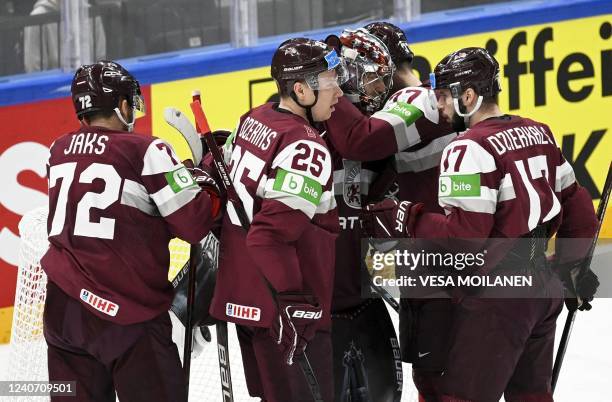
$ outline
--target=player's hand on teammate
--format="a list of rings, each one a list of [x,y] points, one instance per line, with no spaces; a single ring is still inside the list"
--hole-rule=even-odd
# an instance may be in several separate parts
[[[361,224],[365,236],[373,238],[395,238],[412,237],[416,220],[423,207],[423,203],[413,203],[409,201],[404,201],[400,202],[390,199],[386,199],[375,204],[369,204],[361,211]]]
[[[317,300],[313,295],[305,293],[279,293],[276,297],[278,312],[278,316],[273,321],[272,327],[270,329],[270,334],[282,350],[285,361],[290,365],[293,364],[294,357],[303,353],[309,341],[314,337],[318,323],[322,316],[322,309]]]
[[[207,166],[201,164],[196,167],[187,167],[195,181],[199,185],[201,189],[207,193],[211,200],[213,217],[218,217],[221,210],[221,192],[210,170]]]

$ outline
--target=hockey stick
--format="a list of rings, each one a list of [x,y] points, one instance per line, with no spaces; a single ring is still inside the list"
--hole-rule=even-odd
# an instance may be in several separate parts
[[[199,255],[201,246],[198,244],[191,244],[189,262],[190,270],[189,268],[187,307],[187,316],[186,318],[183,361],[183,367],[185,375],[186,387],[186,394],[189,395],[189,389],[190,369],[193,335],[193,329],[192,320],[195,296],[197,259]]]
[[[196,131],[199,133],[197,142],[202,150],[201,138],[203,138],[208,147],[209,152],[213,155],[213,159],[215,163],[218,174],[222,178],[224,186],[228,195],[228,200],[230,199],[225,178],[229,179],[229,175],[223,159],[215,142],[205,116],[201,107],[200,91],[194,91],[192,95],[192,101],[191,106],[196,122]],[[233,402],[234,398],[231,376],[231,369],[229,357],[228,330],[226,321],[218,321],[215,326],[217,335],[217,347],[220,375],[222,396],[224,402]],[[193,106],[197,103],[202,116],[198,116]],[[223,163],[224,171],[220,170],[219,163]]]
[[[164,118],[167,123],[178,131],[186,141],[193,156],[193,164],[196,166],[200,164],[203,156],[203,151],[201,142],[195,128],[193,126],[189,120],[180,110],[170,107],[164,108]]]
[[[193,345],[193,313],[195,301],[196,277],[197,261],[201,251],[201,244],[190,244],[190,249],[188,277],[187,304],[186,312],[184,345],[183,360],[183,368],[185,376],[186,388],[186,394],[189,395],[191,356]],[[173,108],[164,108],[164,118],[166,122],[177,130],[188,143],[192,156],[192,160],[184,161],[187,165],[191,164],[197,166],[200,162],[202,158],[202,147],[195,130],[185,115],[177,109]]]
[[[231,180],[228,169],[215,141],[214,140],[201,104],[200,91],[194,91],[193,97],[193,101],[190,105],[193,112],[198,130],[204,139],[213,158],[217,172],[221,178],[227,194],[228,201],[231,202],[242,226],[247,232],[250,227],[250,222],[248,216]],[[319,385],[313,370],[309,362],[305,352],[296,358],[305,377],[315,402],[323,402]],[[270,283],[264,278],[263,278],[271,292],[275,294],[274,290]]]
[[[612,187],[612,164],[611,162],[597,211],[597,216],[598,222],[595,234],[591,242],[588,253],[583,262],[580,271],[584,272],[590,269],[591,262],[604,218]],[[568,312],[560,342],[555,359],[552,376],[552,391],[554,392],[559,376],[564,357],[567,349],[575,318],[577,313],[577,309],[573,309]],[[589,303],[585,307],[588,311],[590,308]]]

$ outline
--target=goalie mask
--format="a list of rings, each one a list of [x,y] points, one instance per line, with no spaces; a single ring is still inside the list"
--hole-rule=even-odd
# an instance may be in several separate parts
[[[119,119],[126,127],[128,131],[132,131],[135,119],[145,114],[145,105],[138,82],[127,70],[117,63],[110,61],[100,61],[94,64],[81,66],[75,73],[71,87],[72,99],[77,116],[81,121],[85,115],[93,112],[114,111]],[[132,110],[131,116],[123,116],[118,105],[123,98],[127,101]]]
[[[349,79],[343,87],[346,96],[365,113],[371,114],[379,110],[383,105],[392,86],[392,77],[395,71],[395,66],[386,45],[378,38],[364,29],[344,30],[340,36],[340,40],[342,44],[342,55],[345,61],[349,75]]]

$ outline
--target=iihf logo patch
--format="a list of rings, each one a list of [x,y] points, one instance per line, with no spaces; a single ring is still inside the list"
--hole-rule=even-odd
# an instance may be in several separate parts
[[[226,303],[226,315],[229,317],[239,318],[239,319],[255,321],[259,321],[261,317],[261,310],[256,307],[239,305],[231,303]]]
[[[100,297],[85,289],[81,289],[80,294],[80,299],[95,309],[105,314],[114,317],[118,313],[119,307],[117,304],[105,299]]]

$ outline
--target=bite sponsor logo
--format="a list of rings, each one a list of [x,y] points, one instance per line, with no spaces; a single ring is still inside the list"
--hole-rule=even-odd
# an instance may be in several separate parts
[[[439,181],[439,197],[478,197],[481,195],[480,180],[480,174],[467,174],[465,175],[452,175],[440,176]]]
[[[296,195],[315,205],[318,205],[322,194],[322,187],[317,181],[305,176],[287,171],[283,169],[279,169],[273,187],[274,190]]]
[[[399,101],[395,103],[388,106],[388,109],[385,110],[386,112],[397,116],[401,118],[407,126],[412,124],[419,118],[424,114],[420,109],[413,105],[402,101]]]
[[[288,193],[295,194],[299,194],[304,186],[304,177],[299,175],[287,172],[282,183],[281,190]]]
[[[95,309],[103,313],[113,317],[116,316],[119,309],[119,305],[96,295],[88,290],[84,289],[81,289],[80,294],[80,299],[91,306]]]
[[[261,311],[258,307],[240,305],[231,303],[226,303],[226,316],[230,317],[253,321],[259,321],[261,317]]]
[[[171,172],[164,173],[168,184],[174,193],[178,193],[184,189],[196,186],[196,184],[193,178],[187,168],[183,166]]]

